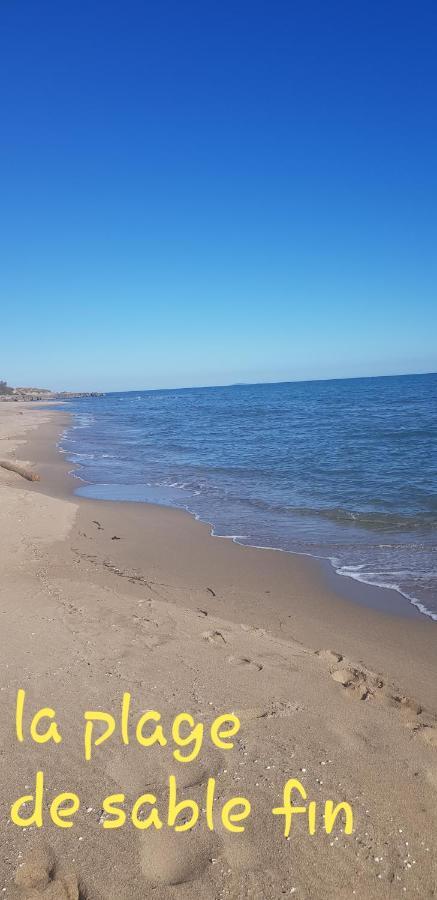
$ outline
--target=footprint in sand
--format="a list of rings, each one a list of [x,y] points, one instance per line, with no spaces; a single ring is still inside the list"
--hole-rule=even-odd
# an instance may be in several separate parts
[[[419,736],[427,745],[437,749],[437,728],[434,723],[422,722],[417,723],[410,723],[410,727],[413,733],[414,734]]]
[[[432,726],[424,726],[421,730],[421,736],[426,743],[433,747],[437,749],[437,728]]]
[[[404,724],[415,734],[419,735],[422,740],[429,745],[437,748],[437,720],[434,715],[426,713],[421,704],[413,698],[403,694],[395,685],[385,682],[379,674],[371,671],[362,666],[356,666],[352,664],[341,655],[329,650],[315,651],[318,656],[329,664],[331,678],[343,687],[347,696],[361,700],[376,700],[397,711],[405,717]]]
[[[368,678],[364,672],[356,668],[348,667],[333,670],[330,675],[334,681],[342,685],[347,691],[349,696],[361,700],[367,700],[373,693],[371,685]],[[382,683],[377,687],[383,687]]]
[[[218,835],[222,838],[224,855],[228,864],[234,873],[243,873],[247,871],[251,871],[268,866],[276,847],[274,844],[275,840],[273,836],[273,846],[269,844],[273,834],[266,811],[259,810],[257,816],[253,815],[244,822],[244,832],[230,834],[219,823],[218,830]]]
[[[320,659],[324,660],[330,664],[334,664],[343,660],[343,656],[339,653],[328,649],[323,649],[315,651],[315,655],[317,655]]]
[[[10,896],[19,900],[68,900],[85,900],[85,895],[79,888],[78,879],[72,870],[58,862],[51,848],[40,844],[30,852],[24,862],[18,869],[15,876],[14,883]]]
[[[377,674],[369,671],[362,667],[353,665],[344,657],[341,654],[331,650],[318,650],[314,652],[320,659],[328,664],[330,673],[332,679],[343,687],[349,697],[361,700],[367,700],[377,695],[384,687],[384,683],[381,677]]]
[[[330,674],[333,680],[342,685],[347,691],[349,695],[361,700],[376,699],[391,707],[395,708],[409,716],[413,715],[418,716],[422,713],[422,707],[418,702],[396,690],[395,686],[385,683],[379,674],[368,670],[363,667],[358,667],[347,663],[343,660],[344,665],[339,668],[332,669]]]
[[[238,666],[252,670],[257,671],[262,671],[263,665],[247,657],[241,657],[230,656],[228,659],[228,663],[233,666]]]
[[[419,716],[423,711],[422,705],[410,697],[390,692],[387,694],[390,704],[409,715],[413,714]]]
[[[201,876],[211,863],[212,859],[220,854],[220,847],[217,837],[197,827],[191,831],[180,833],[164,829],[160,831],[146,831],[140,842],[140,865],[144,878],[152,884],[180,885],[195,880]]]
[[[212,644],[219,646],[224,646],[227,642],[224,636],[221,631],[215,630],[210,630],[202,633],[202,638]]]
[[[151,791],[156,794],[165,792],[170,774],[176,775],[179,788],[182,790],[205,784],[209,777],[216,777],[222,770],[225,764],[222,752],[214,747],[205,747],[202,751],[202,756],[188,763],[180,763],[176,762],[169,747],[163,748],[159,746],[149,747],[146,752],[141,748],[132,746],[125,753],[121,750],[113,754],[109,759],[105,760],[105,769],[110,778],[129,795],[136,798],[143,793]]]

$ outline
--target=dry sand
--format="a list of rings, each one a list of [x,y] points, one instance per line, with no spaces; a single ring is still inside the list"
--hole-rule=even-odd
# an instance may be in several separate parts
[[[366,591],[351,601],[345,597],[350,587],[340,586],[313,562],[289,554],[238,547],[230,541],[211,538],[208,529],[184,513],[153,506],[77,501],[55,441],[66,415],[31,404],[0,404],[0,458],[22,458],[42,475],[38,485],[0,468],[1,766],[0,774],[1,888],[5,897],[104,900],[216,898],[386,898],[436,896],[437,742],[436,626],[385,591],[385,613],[365,608]],[[132,726],[130,746],[123,746],[119,729],[84,762],[83,711],[102,708],[118,716],[124,691],[132,694],[132,723],[148,708],[161,712],[168,746],[140,747]],[[168,774],[177,776],[179,796],[195,800],[203,810],[208,777],[216,779],[216,829],[209,832],[203,812],[194,830],[179,834],[165,824]],[[309,836],[306,816],[295,815],[289,840],[283,838],[283,818],[271,814],[281,804],[283,784],[295,776],[317,805],[317,832]],[[188,765],[174,762],[171,722],[182,710],[206,725],[200,756]],[[33,793],[36,770],[45,772],[44,827],[19,828],[10,821],[10,806],[20,795]],[[29,720],[43,705],[55,709],[63,743],[36,744],[29,739]],[[229,834],[219,822],[222,803],[234,796],[248,797],[253,806],[243,834]],[[60,829],[50,821],[49,804],[60,791],[75,791],[82,802],[71,829]],[[164,828],[136,830],[129,817],[134,801],[146,792],[155,794]],[[233,711],[242,721],[232,750],[219,750],[210,741],[208,728],[216,716]],[[330,836],[323,831],[323,803],[328,799],[349,801],[354,811],[354,834],[344,835],[339,819]],[[127,822],[117,830],[104,830],[103,797],[123,793]],[[18,688],[26,689],[25,740],[19,744],[15,732],[15,700]]]

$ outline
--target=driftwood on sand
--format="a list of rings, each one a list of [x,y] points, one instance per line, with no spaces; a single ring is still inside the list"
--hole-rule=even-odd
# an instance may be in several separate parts
[[[40,481],[40,476],[36,473],[29,469],[23,466],[8,460],[0,460],[0,467],[13,472],[30,481]]]

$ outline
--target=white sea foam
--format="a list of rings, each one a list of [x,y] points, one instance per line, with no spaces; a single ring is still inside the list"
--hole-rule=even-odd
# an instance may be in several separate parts
[[[351,578],[361,583],[382,589],[392,590],[398,593],[406,599],[424,615],[430,618],[434,621],[437,621],[437,613],[429,609],[420,601],[405,591],[395,582],[387,582],[379,580],[373,580],[373,573],[362,573],[350,571],[350,567],[341,566],[335,569],[336,573],[343,576]]]

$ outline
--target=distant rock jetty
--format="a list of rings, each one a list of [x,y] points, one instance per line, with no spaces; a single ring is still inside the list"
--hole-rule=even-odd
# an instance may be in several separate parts
[[[44,389],[33,387],[11,387],[4,381],[0,381],[0,401],[13,402],[28,401],[44,401],[69,400],[94,397],[103,397],[104,393],[94,392],[74,392],[66,391],[56,392],[48,389]]]

